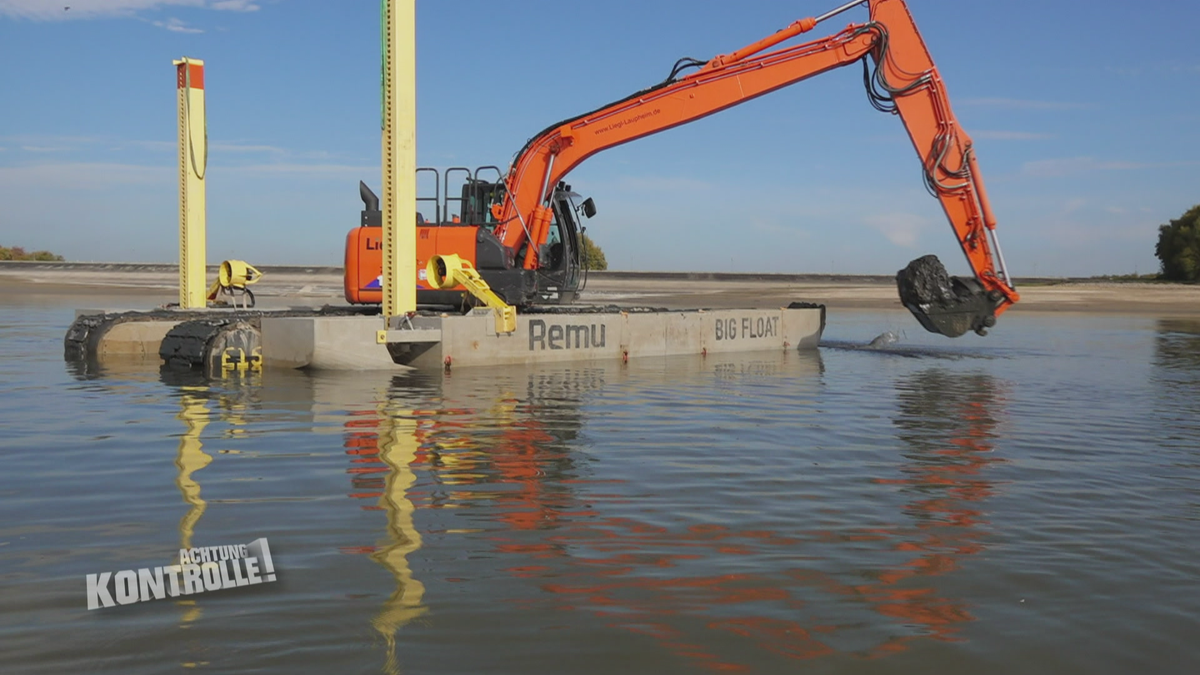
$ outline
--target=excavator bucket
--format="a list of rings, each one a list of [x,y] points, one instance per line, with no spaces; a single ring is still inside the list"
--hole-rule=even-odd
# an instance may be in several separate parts
[[[897,284],[901,301],[910,311],[926,330],[953,338],[972,330],[981,335],[986,335],[987,329],[996,324],[995,311],[999,299],[986,291],[977,280],[950,276],[936,255],[927,255],[910,262],[908,266],[897,273]]]

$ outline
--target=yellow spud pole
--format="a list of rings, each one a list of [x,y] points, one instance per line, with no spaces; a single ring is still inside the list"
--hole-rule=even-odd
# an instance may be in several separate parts
[[[179,306],[186,309],[204,308],[206,304],[205,266],[206,262],[206,208],[205,177],[208,155],[204,85],[204,61],[185,57],[173,62],[177,69],[178,113],[179,201]]]
[[[382,156],[383,212],[383,312],[387,327],[392,327],[394,317],[403,316],[416,310],[416,239],[415,224],[416,202],[416,140],[415,0],[386,0],[385,17]]]

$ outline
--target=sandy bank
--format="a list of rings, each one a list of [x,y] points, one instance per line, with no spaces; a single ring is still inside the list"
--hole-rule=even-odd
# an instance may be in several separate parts
[[[797,300],[824,303],[832,309],[883,309],[900,307],[892,279],[881,276],[765,275],[593,272],[579,302],[601,304],[649,305],[675,308],[692,307],[776,307]],[[47,296],[78,296],[82,304],[99,296],[136,294],[164,302],[174,297],[178,278],[176,266],[155,264],[34,263],[0,262],[0,295]],[[1023,299],[1012,311],[1066,311],[1200,315],[1200,285],[1104,282],[1087,280],[1038,280],[1018,286]],[[253,288],[265,305],[296,304],[343,304],[341,268],[313,266],[263,266],[264,278]]]

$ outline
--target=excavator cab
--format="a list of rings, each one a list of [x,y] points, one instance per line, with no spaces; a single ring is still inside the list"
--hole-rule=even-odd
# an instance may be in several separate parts
[[[500,180],[491,182],[475,177],[468,177],[462,187],[461,197],[462,211],[462,221],[467,224],[481,226],[493,231],[499,222],[494,212],[493,205],[502,204],[505,194],[504,183]]]
[[[590,198],[585,200],[564,182],[559,182],[550,199],[552,216],[546,241],[538,247],[538,300],[544,302],[571,303],[586,282],[582,264],[582,236],[581,217],[591,218],[596,212],[595,202]],[[483,167],[463,182],[459,202],[462,214],[461,223],[486,229],[491,234],[500,222],[497,216],[503,205],[506,194],[505,185],[497,170],[497,181],[488,181],[478,177],[481,171],[495,167]],[[522,259],[531,243],[527,242],[516,253],[516,259]]]
[[[550,237],[538,249],[538,269],[524,269],[517,263],[528,251],[528,241],[515,251],[507,247],[494,234],[501,223],[498,216],[507,194],[501,170],[493,166],[471,170],[456,166],[441,172],[432,168],[418,168],[417,224],[417,301],[424,306],[460,306],[473,301],[461,288],[433,289],[424,277],[427,260],[434,255],[457,255],[472,265],[495,292],[511,305],[524,306],[537,303],[565,303],[573,301],[587,280],[582,268],[582,243],[580,217],[591,217],[597,211],[591,198],[581,202],[570,186],[560,182],[552,193]],[[344,286],[346,300],[354,304],[376,304],[382,302],[382,218],[378,197],[360,181],[360,197],[364,205],[359,227],[352,229],[347,236]],[[459,178],[463,181],[456,196],[451,197],[450,183]]]
[[[586,271],[583,267],[582,234],[581,217],[591,218],[596,212],[594,200],[588,198],[577,205],[580,195],[572,191],[571,186],[560,181],[552,196],[552,217],[547,242],[540,247],[538,258],[540,271],[548,275],[548,283],[542,294],[544,300],[556,300],[561,303],[571,302],[586,285]]]

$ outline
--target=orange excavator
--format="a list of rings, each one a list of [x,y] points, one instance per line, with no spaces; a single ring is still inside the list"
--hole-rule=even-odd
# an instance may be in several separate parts
[[[904,0],[855,0],[815,18],[806,18],[744,48],[708,60],[680,59],[663,82],[593,111],[551,125],[527,141],[505,174],[496,167],[447,169],[444,175],[431,168],[434,196],[418,198],[418,204],[432,202],[434,221],[428,222],[418,213],[417,244],[419,277],[431,255],[455,254],[474,265],[493,290],[512,305],[523,306],[552,301],[569,302],[584,284],[580,219],[596,213],[592,199],[582,201],[563,180],[572,169],[597,152],[693,121],[830,70],[861,61],[868,98],[879,111],[900,115],[922,163],[926,187],[941,203],[975,278],[950,277],[935,255],[916,259],[896,276],[901,301],[927,330],[954,338],[972,330],[982,335],[1018,297],[996,239],[996,220],[985,191],[971,140],[955,119],[943,83]],[[361,226],[349,232],[346,250],[345,291],[349,303],[380,303],[381,237],[378,200],[365,184],[359,183],[364,207]],[[819,40],[784,48],[772,48],[860,5],[869,7],[869,20]],[[417,279],[419,304],[462,304],[462,291],[436,291],[422,278]],[[451,199],[440,194],[454,173],[462,173],[461,196]],[[458,214],[450,215],[451,203],[457,201]]]

